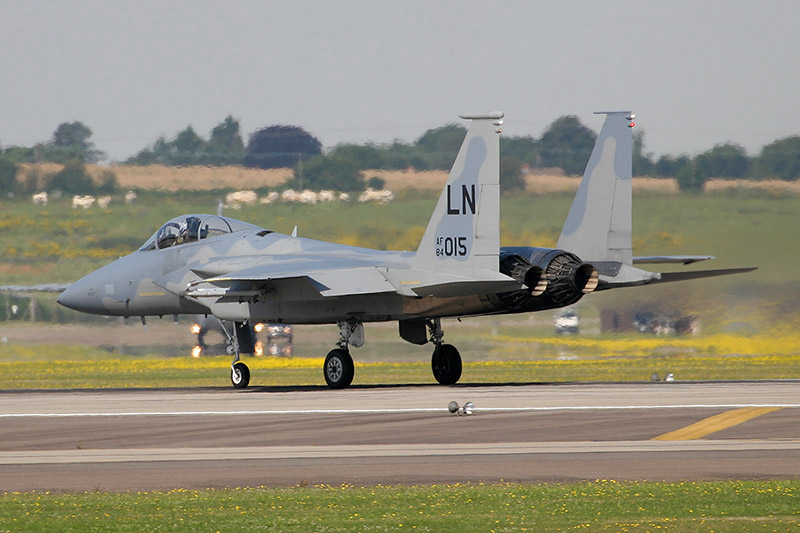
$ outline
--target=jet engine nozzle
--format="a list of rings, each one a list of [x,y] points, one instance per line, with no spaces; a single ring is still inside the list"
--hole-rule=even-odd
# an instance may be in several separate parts
[[[575,281],[576,285],[584,294],[588,294],[592,292],[597,288],[599,281],[599,277],[597,269],[592,265],[588,263],[582,263],[577,269],[575,273]]]
[[[548,283],[544,269],[539,266],[533,265],[521,257],[514,255],[507,255],[502,258],[500,268],[501,272],[519,281],[527,288],[530,295],[535,296],[539,296],[546,290]]]
[[[500,264],[500,271],[524,284],[526,289],[496,295],[504,308],[525,311],[558,308],[576,303],[584,295],[592,292],[597,288],[599,281],[598,272],[594,265],[584,262],[575,254],[558,249],[540,248],[506,248],[501,251]]]

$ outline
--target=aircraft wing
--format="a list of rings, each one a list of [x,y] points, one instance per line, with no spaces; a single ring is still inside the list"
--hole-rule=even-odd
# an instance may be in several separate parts
[[[324,297],[386,293],[393,293],[397,291],[376,266],[356,266],[349,262],[348,267],[343,265],[325,268],[322,261],[292,261],[250,268],[224,275],[208,278],[194,283],[187,296],[223,296],[217,290],[210,292],[202,286],[208,284],[219,286],[242,282],[254,284],[272,284],[287,280],[305,279]]]
[[[237,286],[229,296],[241,296],[242,284],[252,286],[254,295],[257,291],[256,285],[268,286],[288,280],[306,279],[323,297],[392,293],[415,297],[425,296],[448,297],[514,290],[519,288],[519,282],[497,272],[477,270],[470,276],[418,270],[396,269],[359,263],[351,259],[341,260],[328,258],[324,260],[295,259],[236,271],[228,274],[210,277],[194,282],[187,295],[200,297],[207,296],[222,296],[219,287],[226,285],[230,287]],[[203,287],[210,284],[218,288],[211,290]],[[203,269],[192,269],[197,273]]]

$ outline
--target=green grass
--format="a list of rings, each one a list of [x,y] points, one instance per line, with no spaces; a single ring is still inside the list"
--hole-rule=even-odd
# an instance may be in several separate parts
[[[67,199],[53,201],[49,206],[34,206],[26,199],[0,199],[0,254],[3,262],[21,267],[2,273],[3,283],[34,283],[42,281],[41,269],[48,269],[48,282],[70,281],[122,253],[136,249],[166,220],[187,212],[215,212],[217,200],[224,196],[224,191],[171,193],[143,192],[135,204],[125,205],[118,200],[107,209],[72,210]],[[797,214],[800,210],[800,198],[792,196],[773,197],[760,193],[745,194],[683,195],[638,194],[634,199],[634,247],[636,253],[710,253],[719,256],[717,267],[757,263],[762,267],[759,282],[800,281],[791,260]],[[304,206],[296,204],[245,207],[238,211],[228,210],[225,214],[288,234],[296,224],[301,236],[350,243],[381,249],[415,249],[436,200],[437,193],[406,191],[386,206],[353,202]],[[572,194],[518,195],[503,196],[501,209],[502,245],[554,245],[572,199]]]
[[[45,493],[8,493],[0,495],[0,531],[212,531],[322,531],[554,531],[577,530],[602,531],[666,531],[671,532],[796,531],[800,525],[800,512],[797,505],[800,489],[799,480],[654,483],[601,480],[587,483],[534,485],[506,484],[460,484],[419,486],[250,488],[215,490],[175,490],[167,492],[57,494]]]
[[[597,350],[594,354],[559,356],[555,354],[534,360],[478,361],[465,360],[460,383],[582,382],[601,381],[647,381],[654,372],[662,378],[672,372],[678,380],[793,379],[800,379],[800,354],[797,349],[769,355],[731,354],[724,348],[714,345],[697,348],[665,345],[654,351],[639,352],[638,342],[629,347],[622,343],[618,354],[608,352],[614,345],[613,341],[605,347],[584,347]],[[19,389],[127,388],[228,386],[229,356],[165,358],[156,355],[138,356],[118,356],[99,349],[77,346],[42,345],[36,346],[0,345],[0,390]],[[325,386],[321,370],[323,358],[304,358],[244,357],[251,370],[251,386]],[[356,357],[355,385],[408,384],[434,384],[429,362],[363,362]]]

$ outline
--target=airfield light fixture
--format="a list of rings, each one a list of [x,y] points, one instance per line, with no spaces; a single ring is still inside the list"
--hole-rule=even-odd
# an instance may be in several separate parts
[[[461,407],[459,407],[458,403],[454,401],[450,401],[448,405],[448,409],[450,413],[460,416],[467,416],[473,414],[474,405],[472,401],[468,401]]]
[[[469,401],[467,402],[466,402],[462,409],[464,415],[473,415],[474,403],[470,401]]]

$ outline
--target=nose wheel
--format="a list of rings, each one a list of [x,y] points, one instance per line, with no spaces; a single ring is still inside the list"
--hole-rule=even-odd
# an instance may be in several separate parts
[[[225,322],[221,320],[222,329],[228,340],[228,353],[234,354],[234,358],[231,364],[231,381],[234,388],[239,389],[245,388],[249,385],[250,379],[250,373],[249,369],[245,363],[241,362],[240,357],[239,329],[236,323],[233,323],[230,332]]]
[[[234,362],[231,367],[231,381],[235,389],[241,389],[248,386],[250,379],[250,371],[246,364],[242,362]]]

